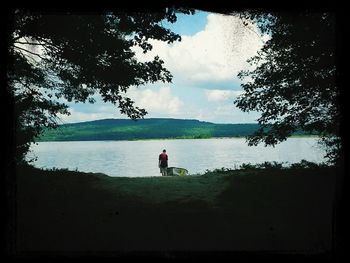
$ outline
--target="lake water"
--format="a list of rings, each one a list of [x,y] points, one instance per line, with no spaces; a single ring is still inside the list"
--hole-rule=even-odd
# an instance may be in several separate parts
[[[34,156],[38,158],[34,165],[41,168],[65,168],[87,172],[100,172],[112,176],[134,177],[143,176],[160,176],[158,165],[158,157],[162,150],[166,148],[169,159],[169,167],[182,167],[187,169],[191,175],[219,168],[237,168],[243,163],[249,163],[253,164],[276,161],[288,164],[299,162],[303,159],[318,163],[323,162],[324,152],[317,143],[317,138],[290,138],[286,141],[273,147],[266,147],[262,144],[252,147],[248,146],[244,138],[223,138],[221,139],[147,140],[142,141],[86,141],[64,142],[41,142],[31,147],[33,152],[28,154],[28,159]]]

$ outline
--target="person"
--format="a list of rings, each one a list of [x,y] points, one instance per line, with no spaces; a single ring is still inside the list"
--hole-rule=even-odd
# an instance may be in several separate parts
[[[160,173],[162,173],[162,176],[167,176],[168,159],[168,155],[166,154],[166,150],[164,149],[162,153],[159,156],[159,162],[158,166],[160,169]]]

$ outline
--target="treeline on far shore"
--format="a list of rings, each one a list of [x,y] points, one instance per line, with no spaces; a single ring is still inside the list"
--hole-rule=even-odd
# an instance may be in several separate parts
[[[160,118],[158,119],[143,119],[135,121],[127,119],[107,119],[85,122],[66,124],[61,125],[56,129],[46,129],[42,135],[38,139],[38,141],[78,141],[101,140],[127,140],[150,139],[196,139],[209,138],[232,137],[244,137],[253,134],[260,126],[255,123],[233,124],[217,124],[195,120]],[[314,134],[307,134],[301,130],[292,134],[295,136],[316,135]]]

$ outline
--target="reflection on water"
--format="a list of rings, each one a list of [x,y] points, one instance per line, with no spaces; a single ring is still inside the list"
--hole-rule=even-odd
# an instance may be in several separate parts
[[[186,168],[190,174],[200,173],[218,168],[236,168],[243,163],[261,163],[267,161],[294,163],[304,159],[313,162],[323,162],[324,151],[320,149],[316,138],[291,138],[273,148],[262,145],[249,147],[244,138],[226,138],[222,139],[151,140],[139,141],[95,141],[73,142],[42,142],[32,146],[33,153],[27,155],[32,158],[34,153],[39,159],[33,164],[37,167],[50,168],[65,168],[88,172],[101,172],[111,176],[124,176],[128,177],[147,176],[160,176],[158,166],[158,155],[166,148],[169,158],[169,166],[182,167]]]

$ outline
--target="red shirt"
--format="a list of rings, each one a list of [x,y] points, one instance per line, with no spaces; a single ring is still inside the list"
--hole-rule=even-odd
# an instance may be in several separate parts
[[[168,165],[168,157],[166,153],[161,153],[159,156],[159,161],[161,161],[160,166],[163,167],[167,167]]]

